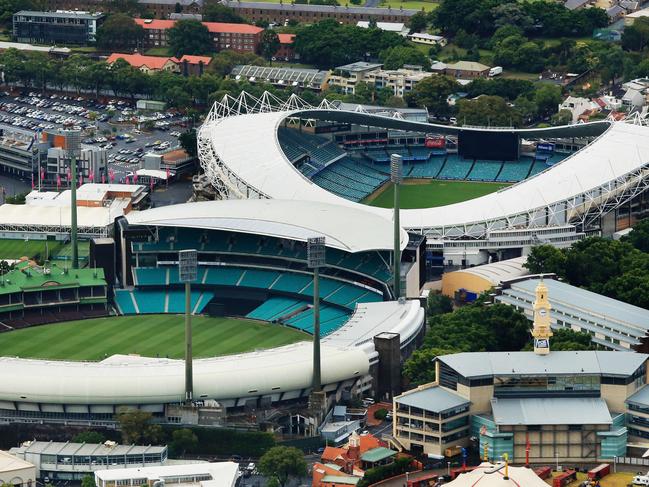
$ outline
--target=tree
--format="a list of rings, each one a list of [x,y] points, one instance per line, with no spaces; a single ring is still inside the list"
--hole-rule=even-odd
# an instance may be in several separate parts
[[[185,54],[198,55],[204,55],[213,52],[214,48],[213,42],[210,34],[208,28],[199,21],[195,20],[179,20],[168,32],[168,43],[175,57],[180,57]]]
[[[192,130],[181,133],[179,140],[181,146],[191,157],[196,157],[198,152],[197,143],[197,139],[195,130]]]
[[[429,316],[437,315],[442,314],[449,313],[453,311],[452,299],[440,293],[433,293],[431,292],[428,297],[427,304],[427,311]]]
[[[204,21],[211,22],[240,23],[246,23],[246,19],[237,14],[233,9],[219,3],[210,2],[204,4],[202,13]]]
[[[225,76],[229,74],[235,66],[240,64],[261,65],[264,63],[263,59],[253,53],[245,52],[241,52],[230,50],[224,50],[213,56],[212,62],[209,65],[208,69],[218,75]]]
[[[424,68],[428,68],[430,61],[428,57],[418,49],[410,46],[395,46],[380,53],[380,58],[384,65],[384,68],[392,70],[402,68],[405,64],[418,65]]]
[[[451,108],[448,104],[447,100],[448,96],[460,90],[460,86],[455,79],[445,76],[432,76],[424,79],[415,85],[412,91],[406,95],[406,100],[410,106],[427,107],[431,115],[446,115],[451,112]]]
[[[185,428],[173,431],[172,436],[172,447],[175,452],[180,454],[183,458],[185,454],[188,450],[194,450],[198,445],[198,439],[196,435],[192,430]]]
[[[97,30],[96,41],[98,46],[105,49],[117,50],[127,48],[138,47],[144,39],[145,33],[144,29],[140,25],[136,24],[132,17],[122,13],[115,13],[107,15],[108,17]]]
[[[151,413],[135,409],[127,409],[119,412],[116,418],[122,434],[124,444],[153,443],[161,442],[163,435],[162,429],[159,425],[151,423],[152,419]]]
[[[263,56],[272,63],[272,58],[280,47],[280,42],[278,34],[273,30],[267,30],[269,29],[263,31],[260,41],[260,51]]]
[[[275,478],[279,482],[280,486],[284,487],[291,477],[305,476],[307,472],[307,465],[303,454],[299,449],[292,447],[277,446],[268,450],[261,458],[258,465],[259,471],[264,475],[271,478]]]
[[[563,277],[566,263],[566,257],[564,251],[548,244],[533,246],[523,266],[533,274],[553,273]]]
[[[86,475],[82,478],[81,487],[96,487],[94,476],[90,475]]]
[[[473,100],[462,100],[458,101],[458,112],[457,117],[460,124],[467,125],[494,126],[508,126],[519,127],[522,120],[520,114],[505,102],[507,101],[501,97],[485,95]]]
[[[628,242],[632,245],[637,249],[645,253],[649,253],[649,217],[648,219],[644,219],[635,224],[632,230],[626,237],[624,240]]]
[[[458,352],[454,349],[443,349],[434,347],[432,348],[423,348],[414,351],[410,357],[405,362],[403,366],[403,376],[413,385],[420,385],[436,381],[435,368],[432,363],[437,356],[450,354]]]
[[[182,5],[178,2],[177,1],[174,7],[174,12],[177,14],[182,13],[183,7],[182,9]]]
[[[427,15],[423,12],[418,12],[410,18],[409,23],[410,33],[419,32],[423,31],[427,28],[429,20]]]
[[[71,441],[74,443],[90,443],[97,444],[102,443],[106,441],[106,439],[104,435],[98,432],[94,431],[87,431],[76,434]]]
[[[561,328],[559,329],[553,330],[553,335],[550,341],[551,349],[555,351],[574,351],[595,350],[597,346],[592,342],[590,334],[583,332],[578,332],[568,328]],[[533,350],[533,343],[529,342],[522,350],[529,351]]]
[[[563,109],[553,115],[551,119],[552,125],[566,125],[572,123],[572,111],[565,109]]]
[[[533,99],[536,104],[541,115],[548,115],[556,112],[562,100],[561,88],[559,86],[550,84],[542,84],[535,90]]]

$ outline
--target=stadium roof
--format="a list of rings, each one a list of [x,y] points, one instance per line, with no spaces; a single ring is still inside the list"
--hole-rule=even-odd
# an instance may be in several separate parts
[[[534,397],[536,398],[519,398],[505,399],[495,398],[491,400],[491,404],[494,420],[497,425],[535,425],[556,424],[569,425],[584,424],[588,425],[601,424],[612,424],[612,419],[605,401],[601,398],[569,398],[565,397],[549,398]]]
[[[583,149],[533,177],[488,195],[455,204],[432,208],[401,210],[401,223],[405,228],[419,231],[429,229],[457,229],[468,234],[483,232],[487,222],[510,222],[523,217],[538,219],[538,225],[547,225],[547,208],[562,208],[577,195],[589,192],[606,195],[608,186],[649,163],[649,127],[626,123],[597,122],[541,129],[462,128],[417,122],[371,114],[331,109],[305,109],[301,110],[258,113],[250,113],[220,118],[217,123],[207,123],[201,128],[200,137],[208,139],[223,165],[252,189],[270,198],[318,201],[359,208],[359,204],[335,195],[315,184],[289,163],[278,142],[277,130],[286,117],[294,116],[359,124],[369,126],[374,125],[397,130],[457,134],[461,131],[512,132],[527,138],[543,138],[600,136]],[[378,213],[390,218],[390,210],[365,206],[368,212]],[[241,197],[246,197],[246,190],[232,189],[234,193],[241,192]]]
[[[632,352],[610,351],[554,351],[547,355],[539,355],[531,352],[468,352],[439,356],[435,359],[441,361],[466,378],[475,378],[497,376],[528,375],[538,375],[542,376],[579,374],[588,375],[601,375],[627,377],[633,374],[647,359],[649,355]]]
[[[599,320],[606,320],[608,327],[614,327],[616,324],[642,331],[642,337],[649,328],[649,310],[642,308],[599,294],[553,279],[545,279],[544,283],[548,289],[548,297],[552,306],[570,310],[569,314],[581,318],[586,321]],[[524,280],[511,284],[511,289],[525,294],[533,301],[535,294],[535,290],[539,282],[539,277]]]
[[[132,404],[161,404],[182,402],[184,395],[184,360],[115,355],[101,362],[54,361],[0,357],[0,401],[4,407],[13,408],[11,401],[35,403],[97,405]],[[194,360],[194,397],[221,401],[240,398],[253,398],[308,389],[312,383],[312,344],[307,341],[276,348],[241,354]],[[322,384],[335,383],[362,376],[369,372],[368,355],[359,349],[340,349],[322,345]]]
[[[58,455],[75,455],[104,456],[109,455],[113,456],[122,455],[142,455],[146,453],[155,454],[161,454],[168,449],[166,446],[158,446],[116,445],[110,446],[103,443],[88,443],[66,442],[40,441],[30,441],[15,449],[23,453],[45,454]]]
[[[429,387],[425,387],[420,389],[415,389],[395,398],[395,402],[399,404],[418,408],[437,413],[441,413],[461,406],[470,404],[469,400],[443,388],[438,386]]]
[[[391,249],[393,245],[393,225],[390,220],[359,208],[352,208],[311,201],[300,202],[262,199],[226,200],[188,203],[155,208],[139,212],[131,212],[126,217],[130,224],[165,226],[177,226],[248,233],[304,241],[309,237],[325,236],[328,246],[351,252]],[[401,235],[401,249],[405,248],[408,242],[408,233],[402,230]]]

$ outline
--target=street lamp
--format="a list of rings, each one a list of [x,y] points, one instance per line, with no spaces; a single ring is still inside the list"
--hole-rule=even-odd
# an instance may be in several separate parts
[[[556,471],[559,471],[559,453],[557,452],[555,452],[556,464]]]
[[[450,475],[450,470],[451,462],[447,462],[447,475],[451,476]]]

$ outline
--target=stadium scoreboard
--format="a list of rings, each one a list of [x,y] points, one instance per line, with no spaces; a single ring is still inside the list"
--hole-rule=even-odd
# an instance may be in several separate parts
[[[507,132],[467,130],[460,130],[458,138],[458,152],[461,157],[469,159],[508,161],[518,160],[519,156],[519,136],[515,133],[511,132]]]

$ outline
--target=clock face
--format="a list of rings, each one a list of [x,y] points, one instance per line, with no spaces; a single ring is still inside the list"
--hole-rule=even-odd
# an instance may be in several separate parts
[[[539,315],[543,317],[547,314],[547,313],[546,309],[540,309],[539,311]]]
[[[534,344],[535,348],[541,348],[541,349],[545,348],[549,348],[549,343],[548,339],[542,338],[544,339],[535,339],[535,343]]]

